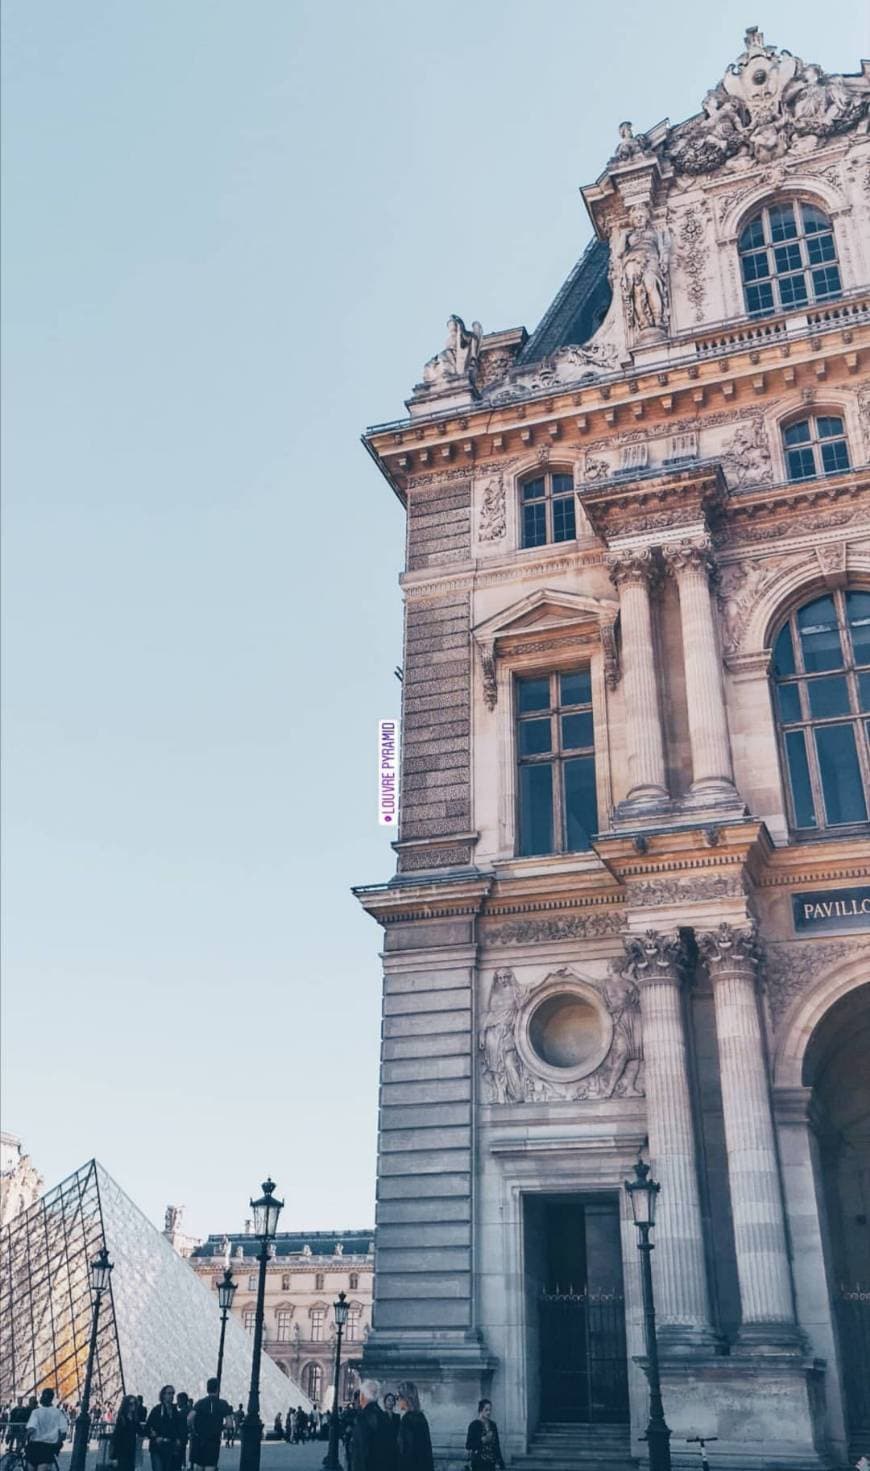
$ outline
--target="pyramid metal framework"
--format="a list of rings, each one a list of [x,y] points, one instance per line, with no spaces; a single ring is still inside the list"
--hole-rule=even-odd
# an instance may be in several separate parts
[[[91,1326],[90,1262],[104,1245],[115,1266],[101,1307],[92,1392],[93,1404],[115,1408],[124,1392],[141,1394],[147,1404],[155,1404],[160,1387],[168,1382],[198,1398],[215,1369],[221,1319],[216,1298],[99,1163],[91,1160],[15,1218],[0,1233],[0,1402],[54,1387],[59,1399],[74,1404],[82,1394]],[[231,1319],[227,1325],[221,1393],[234,1404],[247,1401],[252,1338]],[[261,1414],[266,1424],[290,1405],[311,1406],[303,1392],[264,1355],[261,1368]]]

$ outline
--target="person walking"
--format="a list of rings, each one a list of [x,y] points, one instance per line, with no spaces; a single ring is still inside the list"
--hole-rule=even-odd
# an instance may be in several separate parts
[[[160,1391],[158,1402],[151,1410],[146,1421],[145,1430],[149,1443],[152,1471],[176,1471],[179,1463],[179,1443],[182,1439],[178,1413],[174,1403],[175,1394],[174,1385],[165,1385]]]
[[[233,1417],[232,1405],[220,1397],[218,1378],[212,1377],[207,1381],[206,1396],[195,1404],[189,1416],[191,1439],[191,1467],[208,1468],[217,1468],[223,1428]]]
[[[194,1403],[185,1391],[179,1391],[176,1397],[176,1408],[178,1416],[179,1431],[180,1435],[177,1465],[179,1471],[183,1471],[187,1460],[187,1452],[190,1433],[188,1419]]]
[[[501,1452],[497,1425],[492,1418],[492,1402],[488,1399],[480,1399],[477,1417],[469,1424],[466,1440],[466,1449],[469,1453],[471,1471],[503,1471],[504,1463]]]
[[[23,1397],[19,1397],[16,1404],[9,1413],[8,1420],[7,1443],[12,1449],[20,1449],[26,1442],[26,1427],[32,1410],[37,1407],[37,1402],[34,1398],[27,1406]]]
[[[110,1441],[108,1459],[117,1467],[117,1471],[135,1471],[138,1447],[141,1441],[142,1429],[136,1397],[131,1395],[125,1395],[122,1399],[115,1421]]]
[[[364,1379],[359,1390],[359,1410],[354,1421],[351,1440],[351,1464],[354,1471],[391,1471],[394,1442],[385,1415],[378,1402],[380,1391],[378,1381]]]
[[[31,1467],[53,1464],[68,1432],[68,1420],[66,1414],[53,1404],[55,1392],[53,1388],[46,1388],[41,1393],[38,1406],[31,1412],[26,1427],[28,1440],[25,1450],[25,1458]]]
[[[402,1414],[398,1435],[398,1471],[433,1471],[434,1466],[430,1432],[427,1420],[420,1407],[417,1387],[412,1381],[406,1381],[398,1385],[399,1404]]]

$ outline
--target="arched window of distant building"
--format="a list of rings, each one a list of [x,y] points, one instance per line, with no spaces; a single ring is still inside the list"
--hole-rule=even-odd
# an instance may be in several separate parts
[[[791,828],[802,836],[831,831],[839,833],[866,823],[870,806],[870,591],[838,589],[804,603],[788,616],[773,644],[773,676],[777,718]]]
[[[805,414],[785,424],[781,430],[788,480],[795,481],[837,473],[850,467],[849,449],[843,419],[839,414]]]
[[[357,1273],[349,1273],[349,1290],[353,1291],[358,1289],[359,1285],[359,1277]]]
[[[281,1278],[281,1291],[287,1291],[290,1289],[291,1281],[291,1273],[282,1273]]]
[[[276,1312],[276,1340],[281,1343],[285,1343],[290,1341],[292,1326],[292,1320],[293,1314],[292,1309],[278,1309]]]
[[[786,200],[768,204],[759,209],[746,224],[739,235],[738,246],[746,311],[753,315],[789,310],[824,301],[841,294],[841,281],[832,222],[817,206],[799,200]]]
[[[576,536],[575,496],[573,474],[560,471],[548,471],[521,481],[520,490],[521,547],[528,548],[574,540]]]
[[[321,1365],[317,1363],[308,1363],[303,1370],[302,1381],[303,1390],[314,1405],[319,1406],[323,1382],[323,1370]]]
[[[251,1292],[257,1292],[258,1283],[257,1274],[248,1275],[247,1290]]]

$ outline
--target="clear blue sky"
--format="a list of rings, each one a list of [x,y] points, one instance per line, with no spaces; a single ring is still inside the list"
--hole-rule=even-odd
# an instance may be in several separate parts
[[[743,13],[710,4],[501,0],[376,3],[4,0],[3,13],[3,263],[4,1127],[22,1135],[50,1184],[94,1153],[155,1220],[173,1200],[196,1232],[238,1227],[250,1193],[270,1170],[285,1194],[287,1227],[361,1226],[372,1221],[379,1028],[379,931],[351,899],[350,885],[388,878],[394,858],[375,820],[375,721],[399,708],[401,508],[357,442],[363,425],[395,417],[452,310],[493,329],[537,321],[589,237],[576,187],[597,175],[626,116],[639,128],[691,114],[740,49],[745,25],[831,70],[854,70],[868,47],[864,8],[850,0],[757,4]]]

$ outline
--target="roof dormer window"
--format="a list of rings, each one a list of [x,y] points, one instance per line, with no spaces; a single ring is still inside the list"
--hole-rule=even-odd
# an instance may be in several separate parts
[[[792,310],[838,296],[842,289],[832,222],[819,208],[802,201],[782,201],[762,207],[743,228],[738,241],[745,305],[750,316]]]

